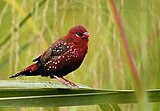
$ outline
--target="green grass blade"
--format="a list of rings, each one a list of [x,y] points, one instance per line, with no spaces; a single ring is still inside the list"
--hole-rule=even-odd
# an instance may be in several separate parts
[[[99,105],[99,107],[100,107],[102,111],[113,111],[112,107],[108,104],[104,105]]]
[[[42,88],[71,88],[63,84],[55,82],[33,82],[25,81],[21,81],[9,80],[11,81],[4,80],[0,80],[0,88],[7,88],[5,87],[12,88],[35,88],[33,89]],[[78,84],[79,88],[90,88],[87,86]],[[77,88],[73,86],[72,88]]]
[[[111,104],[114,110],[117,111],[122,111],[120,107],[116,104]]]
[[[85,87],[86,88],[83,87],[79,89],[68,88],[63,85],[59,83],[49,82],[33,82],[13,81],[0,81],[0,88],[1,86],[0,93],[0,107],[18,107],[22,106],[31,107],[35,107],[56,106],[70,106],[91,105],[100,105],[113,104],[112,108],[117,111],[121,111],[119,107],[114,104],[122,104],[135,103],[137,102],[135,94],[135,91],[131,90],[103,90],[93,89]],[[149,90],[148,93],[149,101],[152,102],[159,102],[160,100],[160,90],[156,89],[158,90]],[[103,109],[105,107],[99,106]],[[84,85],[79,85],[82,86]]]
[[[33,9],[33,12],[31,12],[24,17],[24,20],[23,18],[21,22],[20,20],[19,27],[20,29],[27,21],[35,12],[35,6]],[[1,47],[9,41],[11,37],[12,33],[9,32],[11,31],[9,31],[6,36],[4,40],[0,43],[0,47]],[[46,1],[47,0],[42,0],[38,5],[38,7],[41,7]],[[15,33],[18,29],[16,28],[14,29]]]
[[[94,90],[84,90],[58,89],[1,89],[0,92],[1,95],[4,95],[0,97],[0,106],[3,107],[11,107],[15,106],[20,107],[20,106],[33,107],[33,106],[36,107],[55,106],[71,106],[88,105],[105,104],[110,101],[107,98],[107,96],[108,92],[100,93],[96,93],[92,91]],[[111,99],[111,97],[108,98]],[[106,97],[106,101],[105,99]]]

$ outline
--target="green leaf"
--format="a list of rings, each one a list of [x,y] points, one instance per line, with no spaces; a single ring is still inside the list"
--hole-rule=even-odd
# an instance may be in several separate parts
[[[112,104],[112,108],[113,107],[115,111],[121,111],[120,107],[116,104]]]
[[[108,110],[112,105],[112,108],[116,111],[121,111],[117,104],[121,104],[136,103],[136,99],[135,92],[132,90],[102,90],[94,89],[80,85],[80,88],[69,88],[63,85],[63,84],[51,82],[34,82],[14,81],[0,81],[0,88],[1,86],[0,93],[0,106],[3,107],[18,107],[22,106],[31,107],[35,107],[56,106],[70,106],[91,105],[100,105],[101,109],[105,109]],[[149,98],[150,102],[156,102],[160,101],[160,90],[152,90],[148,91],[148,93]],[[108,107],[108,104],[112,104],[110,105]]]
[[[108,104],[106,105],[99,105],[102,111],[113,111],[112,107]]]

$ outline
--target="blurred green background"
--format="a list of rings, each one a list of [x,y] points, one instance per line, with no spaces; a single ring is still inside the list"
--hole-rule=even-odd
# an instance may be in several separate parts
[[[130,89],[134,89],[131,73],[125,56],[124,51],[119,38],[119,33],[117,32],[117,28],[112,17],[107,0],[47,0],[44,2],[46,0],[1,0],[0,3],[0,80],[8,80],[8,77],[14,74],[26,66],[32,64],[32,60],[44,51],[52,42],[66,34],[71,27],[80,24],[85,26],[88,30],[90,34],[89,51],[84,61],[79,69],[66,76],[69,80],[95,88],[102,89],[114,89],[119,90]],[[148,89],[153,89],[160,88],[160,22],[160,0],[116,0],[116,6],[121,16],[123,26],[127,36],[127,40],[138,70],[140,74],[140,79],[142,82],[144,87]],[[0,109],[4,111],[10,110],[29,111],[49,111],[53,110],[57,111],[90,111],[88,110],[98,111],[101,109],[97,106],[82,106],[80,107],[47,108],[6,108]],[[17,80],[32,81],[56,81],[49,78],[41,77],[25,77],[17,78]],[[121,109],[127,111],[137,111],[137,104],[128,104],[126,105],[120,105]],[[153,103],[149,105],[153,111],[158,111],[160,108],[159,103]],[[26,18],[29,13],[30,15],[23,24],[19,25],[24,18]]]

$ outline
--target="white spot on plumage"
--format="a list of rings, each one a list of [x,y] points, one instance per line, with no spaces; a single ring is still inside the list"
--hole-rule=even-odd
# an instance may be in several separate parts
[[[55,51],[57,52],[61,51],[59,50]]]
[[[69,52],[72,54],[74,54],[74,52]]]
[[[62,57],[60,56],[57,58],[60,59]]]
[[[76,49],[74,49],[74,51],[79,51]]]
[[[72,48],[73,48],[73,44],[72,46],[69,47]]]

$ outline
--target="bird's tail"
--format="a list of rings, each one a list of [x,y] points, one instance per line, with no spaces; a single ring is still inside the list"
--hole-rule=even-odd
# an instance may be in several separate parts
[[[19,72],[9,77],[10,78],[14,78],[20,76],[34,76],[39,74],[35,72],[37,72],[37,71],[40,67],[41,66],[37,63],[33,64],[25,68]]]

